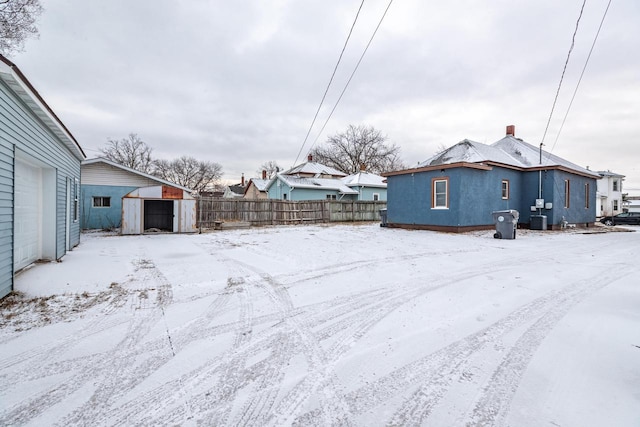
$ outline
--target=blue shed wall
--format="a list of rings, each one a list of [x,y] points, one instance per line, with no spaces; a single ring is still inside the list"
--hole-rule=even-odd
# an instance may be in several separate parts
[[[81,225],[83,229],[106,229],[119,228],[121,225],[122,211],[122,197],[139,187],[127,186],[115,186],[89,185],[83,184],[81,187],[82,198],[81,211]],[[111,207],[93,207],[92,197],[110,197]]]
[[[73,213],[74,193],[77,187],[79,197],[80,164],[81,159],[72,153],[28,107],[12,91],[4,82],[0,82],[0,239],[3,243],[0,262],[0,296],[4,296],[13,286],[13,194],[14,160],[16,150],[20,150],[21,154],[55,170],[55,202],[56,226],[55,251],[57,260],[66,253],[66,212]],[[69,240],[71,247],[76,246],[80,239],[80,226],[79,221],[70,221],[70,231]],[[68,179],[71,184],[71,196],[68,206],[66,196]],[[8,246],[10,250],[4,250]]]

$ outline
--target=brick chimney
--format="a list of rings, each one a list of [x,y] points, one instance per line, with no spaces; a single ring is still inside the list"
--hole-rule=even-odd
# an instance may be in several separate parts
[[[244,174],[242,174],[241,179],[241,186],[244,187],[245,185],[245,179]]]
[[[507,126],[506,127],[506,134],[507,136],[511,136],[515,137],[515,125],[509,125]]]
[[[267,179],[267,172],[266,170],[262,170],[262,179],[265,180]]]
[[[310,153],[308,156],[308,162],[312,162],[313,161],[313,157]]]
[[[362,172],[366,171],[366,165],[365,163],[361,163],[360,166],[360,171],[364,171]]]

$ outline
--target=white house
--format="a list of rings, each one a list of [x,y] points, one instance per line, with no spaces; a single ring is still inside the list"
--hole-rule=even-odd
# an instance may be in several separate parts
[[[596,213],[597,217],[615,215],[623,211],[622,200],[622,184],[625,176],[609,171],[596,171],[601,177],[601,179],[597,180],[597,192],[596,196],[597,200]]]

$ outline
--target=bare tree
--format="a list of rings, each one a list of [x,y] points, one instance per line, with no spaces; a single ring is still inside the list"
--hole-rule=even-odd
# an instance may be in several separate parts
[[[262,172],[266,170],[267,178],[273,178],[281,169],[277,163],[277,162],[272,160],[267,162],[263,163],[257,171],[258,176],[262,177]]]
[[[387,137],[371,126],[359,126],[349,125],[346,131],[330,137],[324,145],[315,149],[310,153],[316,161],[349,174],[357,173],[363,166],[372,173],[382,173],[405,168],[399,156],[400,148],[394,144],[387,143]]]
[[[0,54],[9,56],[13,53],[22,51],[24,48],[24,42],[29,36],[38,37],[38,30],[35,24],[37,19],[43,10],[39,0],[0,0]]]
[[[191,189],[197,192],[201,192],[207,190],[212,190],[216,185],[222,176],[222,167],[219,163],[204,161],[200,161],[192,157],[184,156],[171,161],[163,160],[156,160],[154,163],[154,175],[171,182]]]
[[[151,173],[153,168],[153,161],[151,157],[152,148],[139,138],[137,134],[131,133],[128,137],[120,140],[109,139],[106,147],[99,150],[103,157],[130,168],[146,173]]]

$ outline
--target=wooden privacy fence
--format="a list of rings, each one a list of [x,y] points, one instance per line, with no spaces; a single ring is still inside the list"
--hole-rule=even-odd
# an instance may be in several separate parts
[[[198,227],[207,228],[213,228],[217,223],[238,221],[247,222],[253,225],[286,225],[308,223],[319,223],[353,221],[380,221],[379,209],[386,208],[386,202],[376,201],[339,201],[327,200],[305,201],[289,201],[265,199],[226,199],[201,197],[198,201]]]

